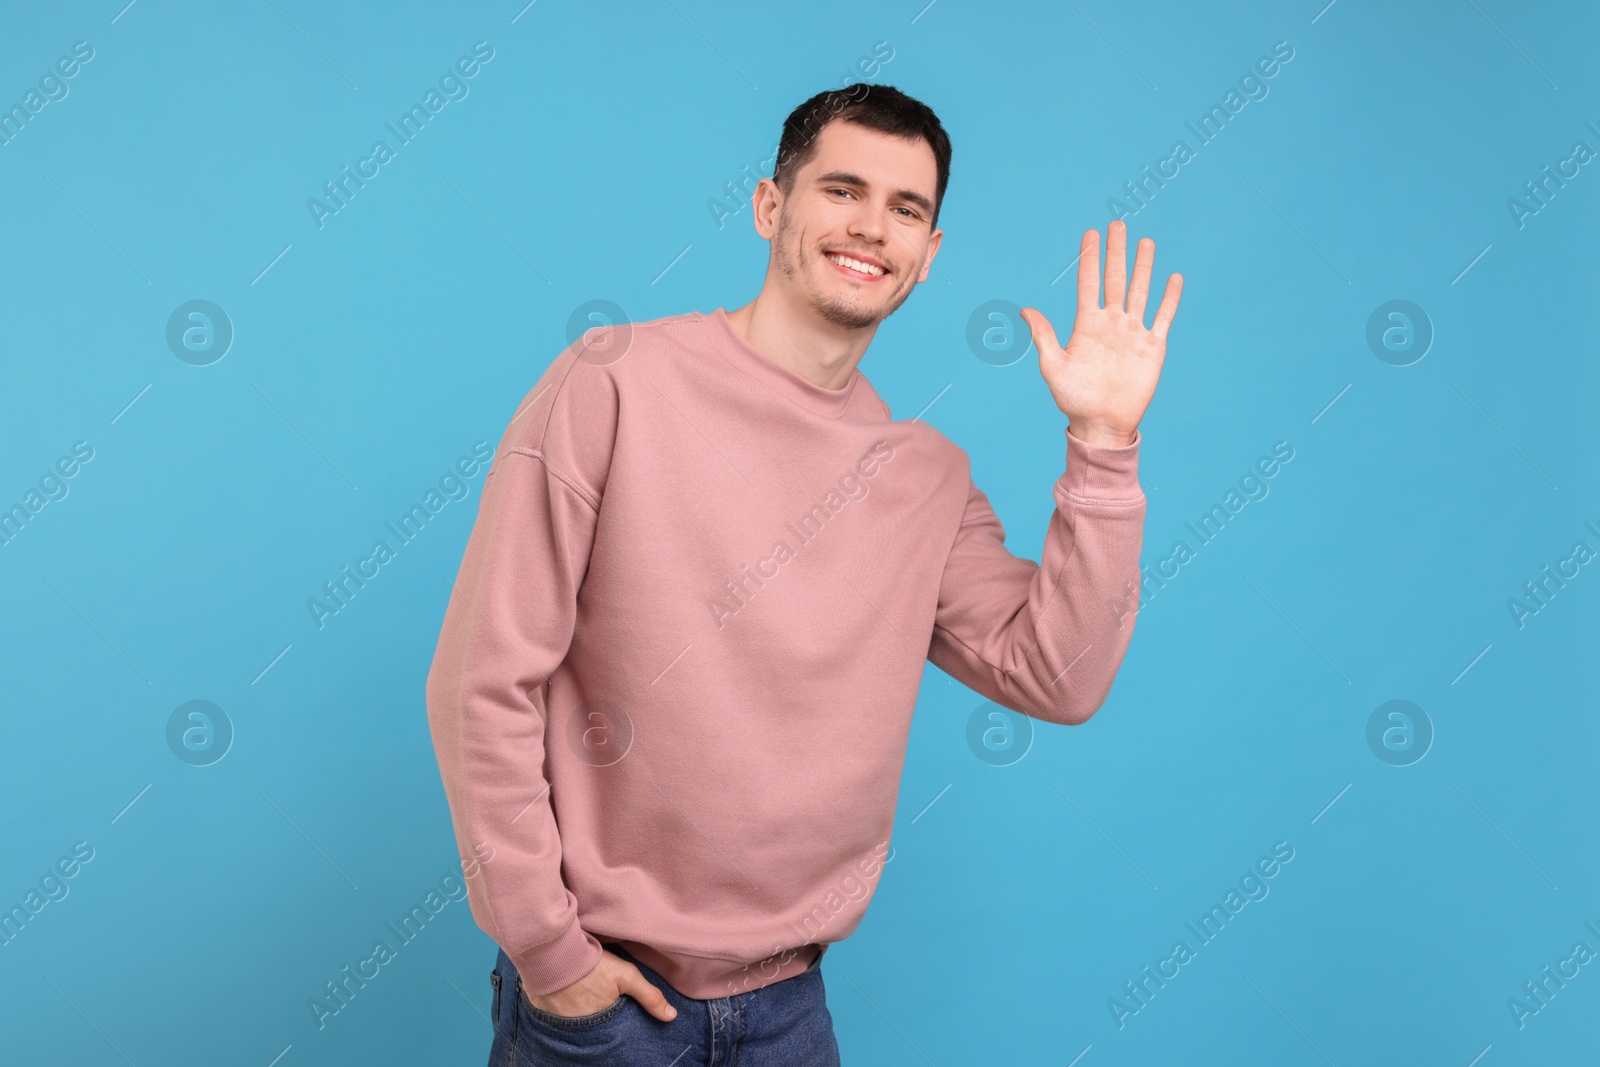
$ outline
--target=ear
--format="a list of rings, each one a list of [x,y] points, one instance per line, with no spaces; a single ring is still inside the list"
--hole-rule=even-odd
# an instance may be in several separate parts
[[[776,215],[783,203],[783,194],[772,178],[762,178],[752,194],[751,201],[754,228],[761,237],[770,242],[776,233]]]
[[[915,280],[919,283],[926,281],[933,261],[942,240],[942,230],[936,229],[932,234],[919,277]]]

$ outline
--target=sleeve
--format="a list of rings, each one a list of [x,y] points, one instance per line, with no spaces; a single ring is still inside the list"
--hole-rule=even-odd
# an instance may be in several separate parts
[[[453,828],[462,855],[470,909],[476,922],[511,957],[528,991],[538,996],[563,988],[589,972],[602,956],[600,942],[577,923],[577,900],[563,882],[561,845],[544,770],[546,731],[545,682],[567,654],[575,625],[577,599],[594,541],[599,502],[593,457],[609,457],[612,438],[601,390],[588,389],[589,399],[572,400],[572,380],[596,369],[570,363],[554,365],[543,384],[552,382],[513,419],[483,486],[478,514],[451,592],[426,685],[427,714]]]
[[[1123,448],[1089,443],[1067,433],[1066,470],[1054,485],[1054,503],[1040,564],[1014,555],[1004,546],[1005,531],[985,495],[971,480],[965,513],[943,571],[928,659],[957,680],[1003,706],[1041,720],[1074,726],[1087,720],[1103,704],[1130,641],[1138,604],[1139,562],[1146,502],[1137,474],[1137,454],[1142,438],[1136,429],[1133,441]]]

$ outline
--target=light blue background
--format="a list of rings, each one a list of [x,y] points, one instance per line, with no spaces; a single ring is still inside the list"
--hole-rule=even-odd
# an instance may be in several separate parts
[[[320,1032],[306,1004],[458,861],[426,723],[422,688],[483,477],[319,632],[305,604],[479,441],[495,442],[586,300],[614,300],[635,320],[745,303],[757,292],[768,254],[743,210],[719,231],[706,201],[770,155],[786,113],[887,40],[895,56],[876,76],[933,106],[955,142],[937,271],[881,329],[862,367],[898,417],[923,416],[967,449],[1019,552],[1038,559],[1065,425],[1029,357],[996,368],[966,348],[967,316],[992,298],[1042,306],[1067,336],[1079,235],[1110,220],[1107,199],[1183,137],[1197,155],[1129,224],[1157,241],[1156,288],[1175,269],[1187,279],[1159,391],[1142,425],[1149,564],[1281,440],[1294,460],[1145,607],[1110,700],[1081,728],[1039,725],[1024,759],[995,768],[969,750],[965,726],[981,699],[929,666],[908,754],[892,858],[863,926],[828,954],[824,975],[847,1064],[1542,1064],[1593,1059],[1600,965],[1592,962],[1519,1031],[1506,1002],[1600,923],[1594,662],[1600,577],[1591,563],[1519,630],[1506,602],[1581,539],[1598,550],[1596,307],[1600,169],[1591,163],[1520,229],[1506,202],[1600,125],[1593,7],[1490,0],[1268,4],[712,4],[702,0],[368,5],[115,1],[8,8],[0,36],[0,103],[15,103],[79,39],[96,55],[0,154],[5,388],[0,397],[0,505],[15,502],[79,439],[95,456],[0,554],[6,640],[1,907],[10,908],[80,839],[96,855],[0,954],[5,1060],[33,1064],[481,1064],[487,1052],[492,943],[454,902]],[[319,231],[305,205],[479,39],[496,53],[455,101]],[[1269,888],[1120,1030],[1106,1005],[1279,840],[1297,850]],[[237,335],[222,361],[198,368],[176,359],[163,338],[173,309],[200,297],[226,308]],[[226,759],[196,769],[167,748],[167,718],[188,699],[215,700],[237,730]],[[1396,368],[1366,347],[1367,316],[1391,298],[1424,307],[1438,335],[1420,363]],[[1390,767],[1367,748],[1368,715],[1397,697],[1425,708],[1437,735],[1420,763]],[[1210,145],[1185,130],[1280,40],[1296,54]]]

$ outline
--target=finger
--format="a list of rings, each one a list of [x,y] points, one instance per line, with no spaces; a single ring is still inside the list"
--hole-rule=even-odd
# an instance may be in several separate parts
[[[1154,241],[1149,238],[1143,238],[1138,243],[1133,276],[1127,299],[1127,313],[1136,322],[1143,325],[1153,265]]]
[[[1122,310],[1126,292],[1126,224],[1120,220],[1113,220],[1108,227],[1108,234],[1105,269],[1105,308]]]
[[[1092,228],[1085,232],[1080,245],[1078,292],[1078,310],[1079,314],[1100,309],[1099,231]]]
[[[1169,277],[1162,301],[1158,308],[1152,328],[1152,333],[1160,340],[1164,342],[1178,305],[1183,280],[1181,274],[1175,273]]]
[[[665,1021],[670,1021],[676,1017],[677,1012],[660,989],[646,979],[637,967],[630,965],[619,984],[619,992],[633,996],[651,1015]]]
[[[1020,313],[1030,330],[1034,343],[1034,347],[1041,352],[1060,347],[1052,326],[1044,315],[1036,309],[1029,307],[1021,309]]]

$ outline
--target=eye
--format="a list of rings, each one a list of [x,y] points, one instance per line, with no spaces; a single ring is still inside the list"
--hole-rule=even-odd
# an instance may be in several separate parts
[[[906,212],[905,217],[916,219],[918,216],[916,212],[912,209],[904,207],[899,207],[894,210]]]

